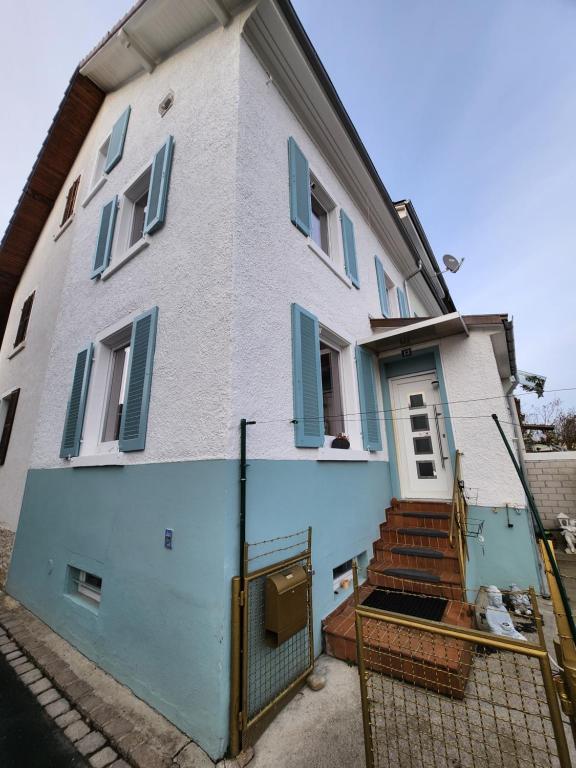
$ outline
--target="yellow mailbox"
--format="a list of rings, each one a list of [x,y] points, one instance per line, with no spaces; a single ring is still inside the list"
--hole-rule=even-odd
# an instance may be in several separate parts
[[[265,623],[266,639],[269,645],[275,647],[279,646],[292,636],[307,626],[308,618],[308,576],[305,568],[301,566],[295,566],[267,577],[265,589]]]

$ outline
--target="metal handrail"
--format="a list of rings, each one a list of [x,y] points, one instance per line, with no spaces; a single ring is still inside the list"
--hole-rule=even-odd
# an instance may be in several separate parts
[[[451,545],[456,547],[460,569],[462,588],[466,589],[466,563],[469,558],[466,536],[467,516],[467,502],[464,493],[461,472],[461,459],[462,453],[457,450],[455,456],[454,478],[449,535],[449,540]]]

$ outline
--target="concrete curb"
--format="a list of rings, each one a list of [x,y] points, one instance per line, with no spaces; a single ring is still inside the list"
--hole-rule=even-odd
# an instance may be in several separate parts
[[[87,757],[93,768],[212,768],[215,764],[203,750],[162,716],[77,651],[19,603],[0,592],[0,651],[47,712],[79,752]]]

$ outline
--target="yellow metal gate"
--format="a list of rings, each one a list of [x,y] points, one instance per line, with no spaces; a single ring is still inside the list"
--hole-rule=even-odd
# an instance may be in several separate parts
[[[271,720],[296,692],[314,668],[312,608],[311,527],[291,535],[244,546],[244,579],[235,576],[232,585],[232,663],[230,752],[233,756],[253,743]],[[307,573],[306,586],[307,616],[306,626],[277,647],[272,647],[267,640],[265,630],[265,586],[268,578],[300,565]]]
[[[571,768],[570,756],[548,655],[541,631],[533,644],[512,640],[460,626],[448,625],[356,605],[356,630],[367,766],[371,768],[529,768],[535,767]]]

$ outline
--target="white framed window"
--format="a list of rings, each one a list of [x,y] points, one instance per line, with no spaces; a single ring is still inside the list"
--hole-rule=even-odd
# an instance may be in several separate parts
[[[332,439],[341,433],[345,433],[343,410],[343,402],[341,386],[341,371],[340,350],[321,341],[320,346],[321,373],[324,417],[324,425],[325,435]]]
[[[95,340],[93,361],[80,456],[89,456],[119,453],[119,432],[126,391],[132,324],[131,320],[124,320],[107,330]]]
[[[97,153],[96,158],[91,187],[94,188],[105,176],[104,172],[110,143],[111,135],[109,134],[99,148]]]
[[[150,185],[152,164],[151,162],[138,177],[123,193],[121,198],[117,236],[112,258],[113,260],[116,253],[119,259],[124,255],[143,245],[148,240],[144,234],[144,229]]]
[[[324,448],[330,448],[333,440],[341,433],[346,434],[350,441],[350,448],[361,448],[360,425],[347,415],[354,410],[352,406],[354,399],[353,391],[354,381],[354,366],[352,345],[345,339],[325,326],[320,326],[319,336],[322,394],[324,417]]]
[[[68,593],[78,598],[92,608],[98,608],[101,602],[103,580],[100,576],[82,569],[69,565],[68,568]]]
[[[102,578],[85,571],[79,571],[78,593],[97,604],[101,603]]]
[[[332,258],[334,255],[334,234],[332,231],[333,227],[334,213],[336,209],[336,205],[325,189],[314,174],[310,173],[310,182],[311,218],[310,238],[322,251],[325,255]]]
[[[308,237],[308,246],[316,255],[320,257],[329,268],[348,285],[350,284],[344,268],[344,260],[341,246],[339,216],[339,208],[322,183],[314,173],[310,170],[310,233]]]
[[[120,426],[126,390],[126,386],[130,345],[124,340],[118,348],[112,349],[110,378],[106,400],[106,406],[101,443],[118,441],[120,432]]]
[[[90,184],[89,190],[82,203],[82,207],[86,207],[91,200],[107,181],[105,170],[111,137],[110,133],[100,146],[97,152]]]

